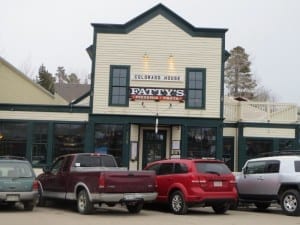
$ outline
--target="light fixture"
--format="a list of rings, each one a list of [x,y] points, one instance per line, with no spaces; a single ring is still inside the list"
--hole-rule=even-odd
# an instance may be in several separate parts
[[[148,54],[146,53],[145,52],[143,56],[144,60],[148,60],[149,58]]]

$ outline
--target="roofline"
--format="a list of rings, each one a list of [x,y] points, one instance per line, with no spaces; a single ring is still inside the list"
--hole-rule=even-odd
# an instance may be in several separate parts
[[[160,3],[143,13],[124,24],[112,24],[92,23],[91,25],[93,26],[96,33],[115,33],[126,34],[137,28],[139,26],[147,22],[156,16],[161,15],[172,22],[192,36],[215,37],[224,37],[224,36],[228,29],[222,28],[203,28],[195,27],[188,22],[184,19],[162,4]]]
[[[0,61],[1,61],[7,66],[10,68],[25,80],[30,82],[33,85],[38,88],[42,91],[44,92],[54,99],[55,99],[55,95],[59,95],[57,93],[53,94],[46,89],[40,85],[34,82],[26,75],[10,63],[2,57],[0,55]]]

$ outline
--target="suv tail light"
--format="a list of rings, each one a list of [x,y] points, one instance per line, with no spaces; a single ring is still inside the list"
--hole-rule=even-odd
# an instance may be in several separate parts
[[[206,187],[207,185],[207,180],[203,177],[201,177],[197,175],[193,175],[191,180],[192,184],[198,184],[202,187]]]
[[[39,187],[39,184],[37,180],[35,180],[33,181],[32,190],[34,191],[38,191]]]
[[[98,181],[98,187],[101,188],[105,188],[105,178],[103,173],[101,173],[101,174]]]

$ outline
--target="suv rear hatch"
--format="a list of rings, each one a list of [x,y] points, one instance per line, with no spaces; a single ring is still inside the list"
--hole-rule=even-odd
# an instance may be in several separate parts
[[[209,192],[215,192],[232,191],[232,190],[235,186],[235,178],[231,171],[230,170],[224,163],[216,161],[195,161],[195,166],[198,173],[197,176],[198,176],[194,182],[194,184],[198,182],[203,190]]]

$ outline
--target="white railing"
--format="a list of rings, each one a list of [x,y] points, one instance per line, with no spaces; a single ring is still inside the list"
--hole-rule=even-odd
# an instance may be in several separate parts
[[[295,123],[297,120],[297,106],[293,104],[278,103],[260,102],[245,102],[225,101],[224,108],[224,113],[225,121],[230,122],[235,122],[239,121],[248,122],[264,122],[269,123],[267,122],[280,123]]]

